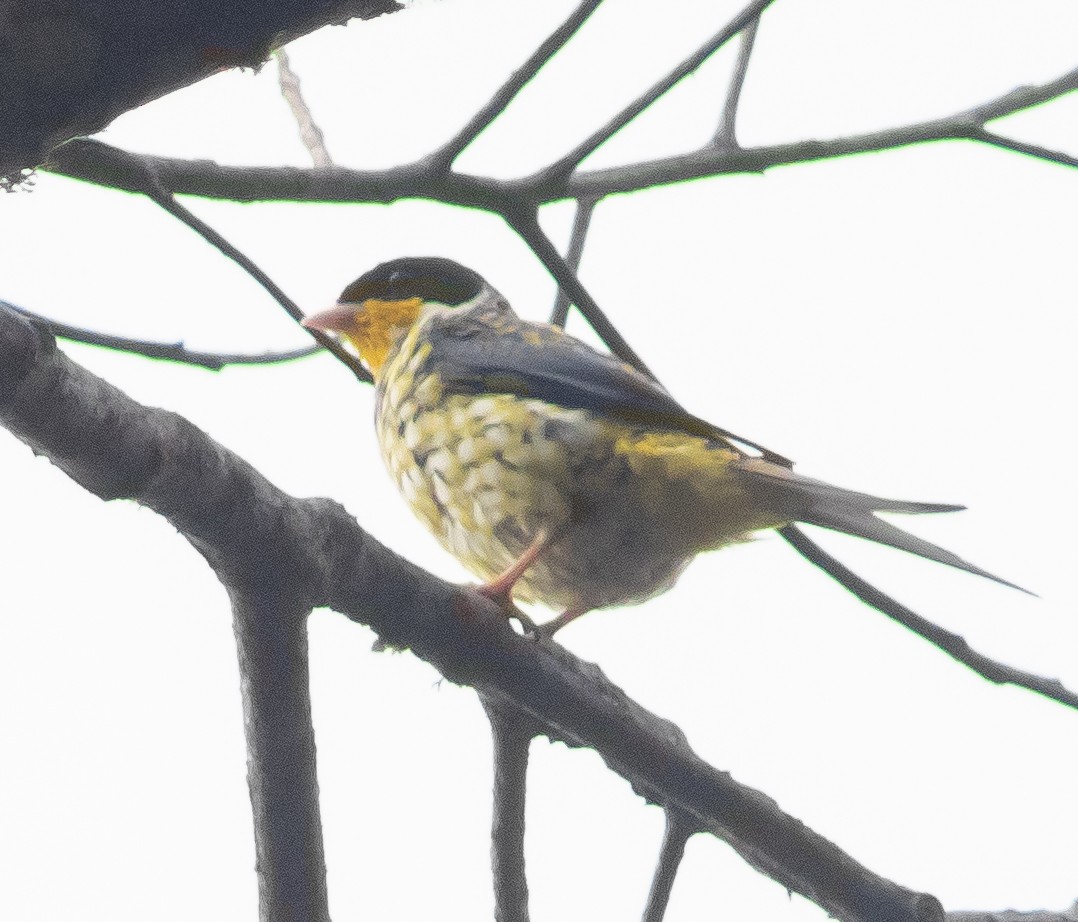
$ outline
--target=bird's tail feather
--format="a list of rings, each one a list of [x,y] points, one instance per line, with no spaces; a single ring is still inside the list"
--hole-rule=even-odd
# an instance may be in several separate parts
[[[802,517],[801,521],[860,537],[905,551],[985,578],[1032,595],[1028,590],[979,567],[941,547],[903,530],[879,518],[870,511],[815,508]],[[921,508],[915,512],[942,511],[951,511],[954,507],[944,507],[937,510]]]
[[[963,510],[964,506],[891,500],[840,488],[786,471],[774,472],[756,467],[749,475],[768,497],[771,505],[777,503],[777,510],[788,514],[791,519],[860,537],[968,572],[1032,595],[1028,590],[972,564],[952,552],[903,530],[878,517],[877,512],[920,514]]]

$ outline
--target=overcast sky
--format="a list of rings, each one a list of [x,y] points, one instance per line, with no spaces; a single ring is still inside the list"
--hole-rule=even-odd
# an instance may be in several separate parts
[[[1040,599],[854,539],[821,534],[821,542],[864,576],[997,659],[1078,685],[1073,521],[1078,513],[1073,416],[1078,171],[958,141],[697,182],[607,199],[596,211],[581,278],[670,390],[694,412],[796,459],[801,472],[875,494],[969,505],[967,512],[915,521],[916,532],[1040,594]],[[854,599],[773,536],[698,559],[671,593],[637,608],[593,613],[558,639],[682,729],[703,758],[757,788],[881,875],[939,896],[947,909],[1062,908],[1076,898],[1075,713],[1025,692],[995,688]],[[162,519],[127,502],[103,504],[0,431],[0,732],[5,740],[0,787],[0,917],[17,921],[255,919],[257,898],[237,673],[227,599],[204,562]],[[410,655],[371,654],[372,633],[326,610],[310,619],[313,694],[332,916],[336,919],[489,919],[489,735],[477,700]],[[1077,66],[1078,7],[1068,2],[910,1],[900,4],[780,0],[763,19],[737,125],[744,145],[848,134],[946,115]],[[0,198],[0,297],[66,322],[206,349],[249,352],[304,344],[306,337],[245,274],[144,199],[41,174],[31,191]],[[288,49],[338,164],[384,168],[419,156],[450,135],[572,7],[455,0],[318,32]],[[207,372],[70,344],[68,354],[142,402],[179,411],[292,494],[336,497],[378,538],[445,578],[470,579],[412,517],[382,469],[371,423],[372,392],[326,355],[278,367]],[[448,255],[482,272],[530,319],[548,313],[555,288],[533,256],[496,217],[417,201],[383,206],[244,205],[188,199],[184,202],[252,257],[308,312],[324,307],[363,270],[394,255]],[[716,30],[738,6],[702,0],[654,6],[611,0],[458,166],[499,176],[522,175],[557,157]],[[534,742],[527,849],[534,920],[639,918],[663,821],[592,753]],[[258,74],[229,71],[121,117],[100,137],[128,149],[248,165],[308,164],[270,64]],[[756,874],[721,842],[692,839],[668,919],[823,920],[825,913]],[[736,47],[730,46],[585,164],[596,167],[694,149],[713,134]],[[995,126],[1004,133],[1078,154],[1078,93]],[[563,203],[543,210],[544,226],[564,246],[573,210]]]

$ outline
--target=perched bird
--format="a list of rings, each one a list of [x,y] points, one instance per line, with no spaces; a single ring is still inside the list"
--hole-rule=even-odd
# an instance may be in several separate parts
[[[538,630],[546,636],[591,609],[642,601],[669,589],[695,554],[747,539],[755,532],[803,521],[865,538],[1013,586],[951,553],[878,518],[876,512],[925,513],[959,510],[960,506],[890,500],[840,488],[793,473],[791,462],[688,413],[658,383],[618,359],[597,351],[554,326],[520,320],[504,297],[474,271],[442,258],[401,258],[376,266],[346,287],[335,306],[303,321],[307,327],[336,333],[354,347],[376,381],[376,429],[385,463],[407,502],[445,547],[486,583],[480,590],[510,606],[514,597],[561,610],[561,615]]]

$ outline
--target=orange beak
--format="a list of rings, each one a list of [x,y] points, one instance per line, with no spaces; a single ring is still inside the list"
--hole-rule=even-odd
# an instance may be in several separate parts
[[[327,332],[344,332],[354,328],[356,324],[356,315],[363,308],[358,304],[345,302],[336,304],[327,309],[305,317],[301,322],[302,326],[309,329]]]

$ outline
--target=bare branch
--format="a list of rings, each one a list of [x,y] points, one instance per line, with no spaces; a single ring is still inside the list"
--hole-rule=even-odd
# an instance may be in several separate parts
[[[96,168],[118,170],[125,176],[127,190],[144,194],[160,207],[187,226],[247,272],[296,321],[302,320],[304,313],[264,271],[220,234],[181,204],[161,176],[153,158],[144,157],[90,141],[82,141],[88,159]],[[358,359],[349,352],[334,338],[316,330],[306,330],[315,340],[347,366],[360,381],[371,382],[371,375]]]
[[[671,88],[699,67],[716,51],[751,23],[756,21],[762,13],[774,0],[754,0],[706,43],[635,100],[623,109],[604,125],[553,164],[541,171],[540,176],[562,178],[569,176],[583,160],[661,97]]]
[[[757,869],[848,922],[943,920],[939,902],[879,877],[780,809],[769,797],[737,783],[696,756],[680,729],[637,705],[593,665],[579,660],[555,644],[538,644],[513,632],[498,607],[474,591],[446,584],[392,553],[364,532],[339,505],[325,500],[298,500],[277,490],[254,469],[176,414],[144,407],[67,358],[44,333],[16,314],[0,310],[0,423],[90,491],[103,498],[131,498],[165,516],[207,558],[239,607],[250,597],[294,611],[325,605],[371,627],[391,646],[411,649],[452,680],[505,700],[539,723],[547,735],[571,745],[591,747],[645,798],[684,814],[691,823],[725,840]],[[256,816],[291,815],[289,805],[269,803]],[[252,796],[272,796],[283,788],[252,786]],[[462,593],[468,593],[466,618],[461,617]],[[277,591],[286,593],[287,604],[273,602]],[[259,865],[261,874],[276,873],[275,867]]]
[[[1078,88],[1078,66],[1076,68],[1052,80],[1042,84],[1020,86],[992,100],[972,108],[956,118],[964,118],[969,124],[982,125],[990,121],[1010,115],[1064,95]]]
[[[395,0],[289,0],[285,2],[219,4],[214,2],[155,3],[47,2],[4,3],[0,78],[0,175],[16,180],[23,169],[39,165],[60,141],[106,128],[119,114],[231,67],[260,68],[273,48],[328,24],[357,16],[367,19],[402,8]]]
[[[925,619],[865,581],[824,550],[795,525],[779,529],[779,534],[809,561],[822,569],[861,600],[924,638],[984,678],[996,684],[1012,684],[1032,691],[1072,708],[1078,709],[1078,695],[1066,688],[1060,682],[1022,671],[998,662],[971,649],[965,639]]]
[[[1061,912],[1054,912],[1045,910],[1025,911],[1006,910],[997,912],[963,911],[949,912],[946,917],[947,922],[1078,922],[1078,901],[1068,909]]]
[[[529,246],[555,279],[560,289],[566,291],[590,325],[614,354],[653,379],[656,377],[628,343],[590,295],[540,227],[534,210],[522,209],[504,212],[505,219]]]
[[[0,307],[13,311],[47,328],[53,335],[66,340],[102,347],[122,352],[194,366],[216,371],[232,365],[253,365],[276,364],[302,358],[321,351],[319,346],[313,345],[283,352],[270,352],[258,354],[202,352],[188,349],[182,342],[172,344],[133,339],[73,326],[40,315],[0,299]]]
[[[697,830],[672,811],[667,811],[663,839],[660,853],[644,913],[642,918],[643,922],[660,922],[664,919],[672,889],[684,852],[687,841]]]
[[[708,176],[763,172],[774,167],[946,140],[972,140],[1007,148],[1069,166],[1078,166],[1077,158],[988,132],[978,120],[983,112],[991,119],[998,119],[1078,89],[1078,67],[1050,82],[1013,91],[975,108],[941,118],[858,135],[749,148],[707,148],[681,155],[558,177],[546,169],[524,180],[508,181],[456,174],[444,175],[422,163],[376,171],[360,171],[338,168],[315,170],[223,166],[213,162],[159,157],[138,157],[96,141],[77,139],[53,151],[45,168],[54,173],[128,191],[145,192],[144,173],[149,170],[172,192],[239,201],[390,202],[412,196],[499,212],[506,198],[516,197],[537,205],[567,199],[594,198]]]
[[[179,203],[172,194],[153,200],[161,207],[197,233],[205,240],[241,267],[272,296],[283,309],[295,320],[302,320],[304,313],[262,269],[218,232]],[[358,379],[369,383],[373,380],[368,370],[333,337],[316,330],[307,330],[319,344],[349,368]]]
[[[508,106],[519,93],[581,27],[603,0],[584,0],[574,11],[545,41],[540,44],[524,64],[510,76],[485,105],[446,144],[431,155],[430,162],[442,170],[448,171],[459,156]]]
[[[481,699],[491,726],[494,763],[492,827],[492,845],[491,849],[496,922],[529,922],[528,895],[524,850],[526,781],[530,742],[541,731],[530,718],[490,696],[482,695]]]
[[[1039,159],[1067,166],[1078,167],[1078,157],[1068,154],[1021,141],[1009,138],[985,130],[975,134],[973,138],[990,145],[1024,154]]]
[[[577,201],[571,236],[565,260],[570,271],[579,278],[579,268],[582,258],[582,254],[592,215],[598,200],[590,198]],[[554,305],[550,319],[550,323],[564,328],[566,322],[569,308],[572,302],[566,291],[559,285]]]
[[[306,617],[309,611],[303,589],[288,587],[259,567],[258,580],[246,585],[233,578],[226,583],[232,605],[240,669],[244,727],[247,747],[248,782],[253,812],[261,921],[292,919],[329,922],[327,890],[310,701]]]
[[[760,20],[756,17],[741,31],[738,57],[730,81],[721,120],[711,144],[720,147],[739,147],[736,136],[736,119],[742,91]]]
[[[48,456],[70,476],[102,498],[131,497],[167,516],[213,567],[232,599],[240,662],[262,918],[327,920],[325,875],[307,680],[305,621],[312,587],[308,576],[274,544],[281,518],[300,511],[278,501],[279,495],[265,480],[177,414],[144,408],[58,351],[52,336],[19,315],[0,308],[0,419],[23,441]]]
[[[285,48],[281,47],[275,53],[278,69],[279,83],[282,95],[289,106],[298,127],[301,139],[308,151],[315,167],[327,167],[333,165],[333,161],[325,145],[323,133],[317,124],[302,94],[299,79],[292,69]]]

